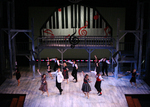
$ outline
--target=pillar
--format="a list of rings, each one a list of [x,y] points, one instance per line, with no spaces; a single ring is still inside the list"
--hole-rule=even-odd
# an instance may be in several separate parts
[[[120,19],[117,19],[117,32],[116,45],[116,51],[119,51],[119,35],[120,23]],[[117,66],[115,67],[115,71],[114,76],[116,80],[118,77],[118,69],[119,65],[118,60],[118,53],[116,56],[116,60]]]
[[[142,46],[143,42],[142,44],[143,38],[143,19],[144,21],[143,17],[144,5],[144,3],[140,4],[142,5],[141,8],[141,21],[140,25],[141,23],[140,30],[140,38],[139,51],[139,56],[138,67],[138,71],[141,75],[141,68],[142,54]],[[140,75],[139,74],[139,76],[140,76]]]
[[[34,52],[35,51],[34,42],[34,19],[32,19],[32,24],[31,29],[32,27],[32,33],[31,31],[32,35],[32,51]],[[33,74],[33,79],[35,79],[35,65],[32,66]],[[32,55],[32,60],[35,61],[34,55]]]
[[[148,20],[149,18],[148,23],[148,31],[146,41],[146,56],[145,61],[146,75],[145,79],[149,85],[150,83],[149,84],[150,78],[150,41],[149,43],[150,39],[150,3],[149,1],[149,4],[148,8],[149,6],[148,11]]]
[[[90,64],[91,57],[91,53],[95,50],[93,49],[88,49],[86,50],[88,53],[88,68],[90,72],[91,68],[91,62]]]
[[[57,49],[61,54],[61,61],[62,59],[61,65],[63,65],[63,56],[64,52],[68,49]],[[61,70],[63,70],[63,66],[61,66]]]

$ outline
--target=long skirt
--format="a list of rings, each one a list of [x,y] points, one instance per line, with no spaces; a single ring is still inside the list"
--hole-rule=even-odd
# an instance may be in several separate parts
[[[82,85],[82,89],[80,89],[84,92],[90,92],[91,91],[91,87],[90,87],[89,83],[83,83]]]
[[[48,91],[47,84],[47,82],[43,84],[42,83],[39,89],[40,90],[45,92]]]
[[[132,82],[136,83],[136,78],[134,77],[133,76],[130,80],[130,82]]]
[[[63,71],[63,73],[64,79],[68,79],[69,78],[68,71]]]

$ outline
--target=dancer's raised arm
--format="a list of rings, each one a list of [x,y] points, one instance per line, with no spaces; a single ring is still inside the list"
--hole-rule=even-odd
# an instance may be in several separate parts
[[[42,75],[39,70],[38,68],[37,71],[39,74],[40,75]]]
[[[71,64],[73,64],[73,62],[69,60],[70,61],[65,61]]]
[[[85,73],[82,71],[83,76],[85,76]]]
[[[95,71],[89,71],[92,73],[96,75],[98,73]]]

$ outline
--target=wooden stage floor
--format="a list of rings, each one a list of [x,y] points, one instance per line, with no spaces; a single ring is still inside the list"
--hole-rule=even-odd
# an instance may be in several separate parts
[[[20,86],[17,86],[17,81],[14,75],[12,79],[6,79],[4,83],[0,86],[0,93],[5,94],[26,94],[25,102],[24,103],[24,107],[128,107],[125,96],[125,94],[150,94],[150,87],[142,80],[138,80],[137,78],[137,88],[133,86],[133,88],[130,84],[129,79],[130,81],[130,76],[127,77],[123,76],[117,79],[114,78],[111,72],[109,72],[109,76],[103,76],[104,80],[101,85],[102,89],[102,96],[98,96],[95,88],[94,87],[95,82],[95,78],[93,74],[89,73],[89,77],[92,82],[90,84],[92,90],[90,93],[90,98],[88,99],[85,97],[81,90],[82,85],[83,81],[83,76],[81,72],[78,72],[78,81],[79,82],[75,83],[72,81],[73,77],[71,76],[71,72],[69,72],[69,84],[66,84],[66,82],[63,82],[62,85],[63,90],[64,90],[62,95],[59,95],[58,89],[56,88],[55,83],[55,77],[54,75],[54,79],[49,78],[48,76],[45,68],[41,68],[41,73],[46,73],[47,77],[48,89],[50,95],[48,98],[46,93],[45,92],[43,96],[40,90],[39,92],[39,89],[41,82],[40,83],[41,78],[39,74],[36,72],[36,77],[33,81],[32,76],[32,71],[28,68],[23,68],[21,69],[20,69],[22,77],[21,76],[20,82],[21,80]]]

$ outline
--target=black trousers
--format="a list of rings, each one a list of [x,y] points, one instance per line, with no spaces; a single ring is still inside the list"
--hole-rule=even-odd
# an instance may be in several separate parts
[[[58,83],[57,78],[56,76],[56,87],[58,88],[59,92],[62,92],[61,83]]]
[[[104,76],[104,69],[107,76],[108,75],[107,66],[102,66],[102,72]]]
[[[96,67],[96,71],[98,75],[100,72],[100,67]]]
[[[101,92],[101,81],[96,81],[95,83],[95,87],[98,92]]]
[[[55,72],[57,70],[58,66],[56,64],[53,69]]]
[[[73,70],[72,73],[72,75],[76,81],[77,83],[77,70]]]

